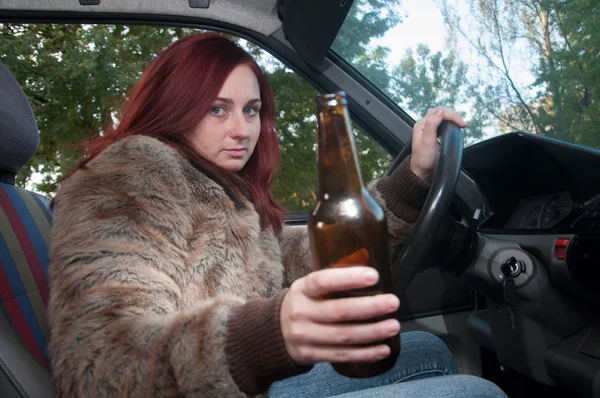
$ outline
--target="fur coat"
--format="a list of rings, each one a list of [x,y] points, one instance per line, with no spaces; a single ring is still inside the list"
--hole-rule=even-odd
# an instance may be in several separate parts
[[[51,252],[49,313],[51,328],[49,351],[56,389],[60,397],[239,397],[264,395],[272,382],[304,372],[308,369],[295,364],[286,352],[279,324],[279,309],[287,287],[296,279],[310,272],[312,267],[306,228],[285,226],[277,237],[270,228],[261,231],[259,216],[249,201],[245,210],[237,208],[222,187],[198,170],[175,150],[154,138],[135,136],[116,142],[62,183],[56,198]],[[409,232],[427,193],[427,185],[413,174],[405,161],[394,175],[370,184],[371,193],[385,206],[392,245],[402,242]]]

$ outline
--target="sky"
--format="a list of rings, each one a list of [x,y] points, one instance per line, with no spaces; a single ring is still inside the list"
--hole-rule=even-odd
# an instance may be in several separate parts
[[[387,46],[392,50],[389,57],[390,64],[396,65],[406,52],[408,48],[415,48],[420,43],[426,44],[433,52],[440,51],[445,52],[447,46],[446,39],[448,35],[443,17],[439,7],[434,0],[402,0],[399,11],[402,18],[401,23],[389,30],[383,38],[377,39],[373,43]],[[531,52],[527,46],[516,46],[509,55],[511,72],[516,78],[520,86],[530,85],[534,78],[529,72]],[[456,44],[462,61],[473,66],[481,61],[472,46],[460,37]],[[463,28],[468,25],[469,12],[467,2],[463,0],[448,0],[449,4],[457,9],[462,19],[461,24]]]
[[[388,59],[391,73],[392,68],[399,63],[400,59],[405,56],[407,49],[415,49],[419,43],[426,44],[433,53],[440,51],[445,55],[449,45],[447,41],[448,34],[446,25],[438,4],[442,0],[402,0],[398,12],[401,18],[401,22],[386,33],[384,37],[372,41],[372,45],[380,45],[390,48]],[[507,55],[511,76],[523,92],[527,91],[526,87],[530,86],[535,80],[529,70],[531,63],[531,55],[530,50],[526,42],[522,41],[511,47]],[[459,59],[468,65],[468,73],[467,78],[471,83],[481,76],[482,71],[487,64],[477,53],[471,44],[466,41],[463,37],[459,36],[452,44],[458,53]],[[450,5],[457,10],[462,28],[469,32],[470,21],[469,2],[462,0],[447,0]],[[498,133],[497,126],[489,126],[485,131],[483,139]],[[470,104],[458,104],[456,110],[468,116]],[[406,104],[400,104],[413,117],[418,118],[423,115],[417,115],[406,108]]]
[[[402,14],[401,12],[402,22],[390,30],[383,38],[376,41],[375,43],[391,48],[390,60],[392,64],[397,64],[408,48],[416,48],[417,44],[422,43],[426,43],[433,52],[444,50],[445,44],[446,30],[442,15],[438,7],[430,0],[404,0],[401,5]]]

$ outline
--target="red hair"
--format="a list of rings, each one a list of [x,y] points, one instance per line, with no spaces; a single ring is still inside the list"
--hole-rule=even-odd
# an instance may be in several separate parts
[[[173,43],[157,56],[130,91],[122,106],[118,126],[108,126],[103,134],[88,143],[84,158],[76,167],[81,168],[116,140],[133,135],[143,135],[157,138],[176,149],[196,167],[221,184],[238,207],[243,206],[242,195],[251,200],[260,216],[262,228],[272,227],[276,233],[281,232],[283,208],[276,201],[270,188],[280,163],[280,150],[274,126],[274,96],[271,88],[261,69],[252,57],[234,42],[223,36],[213,33],[202,33],[187,36]],[[196,151],[185,135],[193,130],[207,113],[228,76],[238,65],[248,65],[254,73],[259,85],[262,105],[260,109],[261,131],[255,150],[244,168],[238,173],[231,172],[217,165]]]

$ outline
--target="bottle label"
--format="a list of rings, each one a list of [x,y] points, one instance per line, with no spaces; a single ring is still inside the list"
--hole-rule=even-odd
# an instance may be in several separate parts
[[[332,266],[332,268],[339,268],[356,265],[367,265],[369,258],[369,253],[365,248],[361,248],[351,254],[340,259],[337,263]]]

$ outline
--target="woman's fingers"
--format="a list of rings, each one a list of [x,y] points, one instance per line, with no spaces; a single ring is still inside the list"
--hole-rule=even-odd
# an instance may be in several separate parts
[[[367,287],[376,283],[378,279],[378,273],[370,267],[355,266],[347,268],[333,269],[327,269],[314,272],[301,279],[292,287],[293,291],[299,290],[304,298],[300,298],[289,304],[289,318],[294,321],[308,320],[318,323],[333,323],[363,321],[368,321],[377,317],[389,314],[397,310],[399,306],[399,299],[393,294],[381,294],[365,296],[331,299],[323,299],[336,292]]]
[[[301,284],[300,289],[306,296],[314,298],[321,298],[335,292],[361,288],[371,286],[378,282],[379,276],[376,270],[370,267],[359,266],[354,267],[338,268],[331,268],[313,272],[298,281]]]
[[[424,118],[415,124],[415,132],[419,137],[429,141],[435,140],[437,137],[437,129],[444,119],[445,120],[453,122],[463,129],[467,124],[460,114],[453,110],[439,106],[438,108],[430,109]]]
[[[358,346],[354,347],[348,346],[303,346],[298,350],[297,355],[296,362],[301,365],[312,364],[320,362],[331,362],[335,363],[346,362],[375,362],[389,356],[391,351],[388,345],[382,344],[372,346]]]
[[[400,330],[400,323],[395,319],[388,319],[379,322],[363,324],[355,324],[351,323],[341,324],[313,324],[308,322],[295,324],[289,331],[289,337],[292,341],[301,342],[310,341],[312,345],[329,346],[349,346],[371,344],[379,342],[390,337],[398,334]]]
[[[359,321],[365,321],[389,314],[397,310],[399,306],[399,300],[394,294],[382,294],[380,295],[325,300],[315,303],[314,310],[309,316],[311,321],[321,323],[335,323]]]
[[[459,126],[459,127],[463,128],[467,126],[467,124],[464,120],[460,115],[460,114],[453,110],[447,108],[441,107],[440,106],[437,114],[441,116],[442,120],[445,120],[453,122]],[[439,113],[441,110],[441,114]]]
[[[389,355],[389,347],[376,343],[398,333],[400,325],[396,319],[372,321],[398,310],[399,300],[394,294],[380,294],[369,296],[342,298],[326,298],[334,292],[361,288],[374,285],[378,280],[378,273],[370,267],[354,266],[349,268],[329,269],[316,271],[294,282],[286,294],[281,305],[280,316],[281,330],[288,353],[298,364],[309,364],[321,361],[338,362],[375,361]],[[365,347],[364,344],[378,344],[378,347]]]
[[[410,163],[411,170],[418,176],[425,181],[431,181],[439,156],[439,148],[437,138],[437,130],[443,120],[454,122],[461,128],[467,127],[466,123],[458,113],[453,110],[441,107],[429,109],[429,110],[423,119],[417,122],[414,126],[412,148],[412,155]]]

